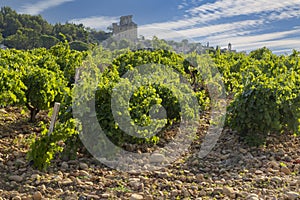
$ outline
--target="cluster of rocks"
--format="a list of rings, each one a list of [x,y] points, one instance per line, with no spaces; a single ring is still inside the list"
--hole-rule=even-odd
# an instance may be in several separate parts
[[[172,163],[160,169],[145,168],[141,171],[134,168],[128,171],[120,171],[107,167],[92,157],[78,153],[76,160],[63,161],[58,159],[54,160],[53,165],[46,171],[40,171],[31,167],[26,159],[26,154],[31,136],[27,131],[38,133],[39,129],[35,127],[29,127],[26,121],[20,122],[22,116],[9,114],[10,119],[0,119],[0,199],[26,200],[55,199],[78,199],[82,200],[89,199],[128,199],[132,200],[147,199],[239,199],[257,200],[262,199],[285,199],[289,200],[300,199],[300,138],[289,135],[273,135],[269,137],[265,146],[261,147],[249,147],[243,143],[235,133],[228,129],[224,130],[216,146],[205,158],[199,159],[197,155],[204,137],[204,132],[199,134],[199,140],[193,143],[188,152]],[[151,163],[162,163],[168,158],[162,153],[156,153],[151,156]]]

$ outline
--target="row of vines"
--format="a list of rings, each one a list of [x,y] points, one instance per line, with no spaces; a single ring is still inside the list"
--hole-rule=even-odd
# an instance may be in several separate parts
[[[79,122],[74,118],[73,114],[85,119],[90,117],[91,109],[95,111],[98,123],[112,142],[121,147],[125,144],[131,143],[156,145],[162,136],[162,132],[170,126],[181,121],[183,115],[192,118],[203,111],[210,109],[213,102],[207,84],[216,86],[218,95],[223,95],[223,90],[228,99],[226,126],[234,130],[250,144],[255,145],[260,145],[270,133],[298,134],[300,130],[300,53],[296,51],[289,55],[276,55],[266,48],[255,50],[248,55],[243,53],[221,53],[217,50],[208,57],[194,53],[187,55],[178,54],[168,50],[126,50],[109,52],[101,48],[96,48],[92,51],[80,52],[70,49],[68,43],[60,43],[48,50],[41,48],[24,51],[11,49],[7,50],[0,50],[0,106],[21,106],[30,112],[30,121],[34,122],[40,110],[50,110],[55,102],[61,102],[61,107],[58,121],[52,134],[48,136],[47,132],[48,124],[39,123],[43,129],[42,133],[33,140],[27,157],[38,169],[46,169],[50,164],[52,160],[57,154],[76,151],[77,145],[82,146],[79,139],[79,132],[84,130],[84,122]],[[141,77],[132,92],[129,102],[125,98],[118,98],[112,102],[116,85],[120,91],[132,90],[130,76],[125,77],[128,72],[137,70],[148,64],[147,72],[156,83]],[[192,91],[192,98],[198,102],[199,108],[189,104],[189,109],[185,109],[179,103],[181,97],[175,95],[181,91],[188,92]],[[128,135],[122,128],[122,124],[116,121],[116,116],[126,120],[122,123],[131,124],[132,129],[137,135]],[[164,66],[168,66],[180,74],[179,78],[168,74],[164,73]],[[114,113],[112,103],[124,108],[128,105],[128,109],[125,113],[118,111]],[[183,85],[178,88],[170,88],[165,78],[173,80],[174,84]],[[150,128],[135,130],[133,125]],[[166,118],[157,116],[154,121],[155,114],[165,114]],[[214,80],[219,74],[223,83]],[[180,83],[183,79],[188,83],[189,87]],[[82,109],[74,113],[74,106]],[[217,71],[211,69],[212,64],[216,67]],[[154,134],[157,130],[161,130],[158,134]],[[155,66],[161,66],[161,70]]]

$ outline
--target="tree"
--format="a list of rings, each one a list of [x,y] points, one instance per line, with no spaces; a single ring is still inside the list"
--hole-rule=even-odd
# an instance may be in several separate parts
[[[17,18],[14,17],[9,15],[4,18],[4,28],[3,33],[2,33],[4,37],[5,37],[15,34],[22,26],[22,25]]]
[[[35,31],[35,30],[27,28],[17,30],[17,33],[9,36],[4,40],[4,44],[11,48],[22,49],[29,49],[41,47],[40,36],[40,34],[36,32]]]
[[[59,41],[56,37],[48,35],[41,35],[40,39],[41,45],[41,47],[44,47],[48,49],[57,44]]]
[[[19,14],[15,11],[8,7],[2,7],[0,11],[0,33],[3,37],[8,47],[12,48],[23,49],[30,49],[40,47],[44,47],[49,48],[59,42],[57,40],[63,42],[66,40],[71,43],[71,42],[75,42],[73,45],[81,50],[86,49],[86,45],[82,44],[99,43],[107,38],[112,34],[102,31],[98,31],[86,27],[82,24],[76,24],[70,23],[62,24],[58,23],[53,26],[43,19],[41,15],[34,16],[26,14]],[[63,38],[61,34],[65,35]]]
[[[121,49],[130,48],[132,45],[130,41],[126,39],[123,39],[119,41],[119,49]]]
[[[3,26],[4,22],[4,18],[2,13],[0,11],[0,31],[2,32],[1,28],[2,30],[4,27]]]
[[[172,47],[171,46],[167,44],[165,40],[160,40],[158,37],[154,36],[152,40],[152,47],[155,49],[171,50],[172,50]]]
[[[5,45],[10,48],[23,49],[27,46],[28,40],[25,35],[24,36],[21,30],[18,30],[16,34],[11,35],[5,38],[3,42],[4,44]]]
[[[70,43],[70,48],[74,50],[81,51],[85,51],[89,50],[89,46],[88,44],[81,41],[75,41]]]

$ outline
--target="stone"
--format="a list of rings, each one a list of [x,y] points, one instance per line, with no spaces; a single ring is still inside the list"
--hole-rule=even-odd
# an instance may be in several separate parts
[[[256,170],[255,173],[257,175],[262,175],[263,173],[264,172],[260,170]]]
[[[76,195],[74,194],[72,194],[67,196],[63,199],[68,200],[77,200],[78,199]]]
[[[21,176],[15,175],[11,175],[13,176],[9,176],[9,180],[11,181],[22,182],[23,181],[23,177]]]
[[[214,188],[214,190],[212,194],[217,195],[221,193],[223,193],[223,188],[216,187],[218,188]]]
[[[299,181],[295,180],[290,182],[290,186],[297,186],[298,182]]]
[[[73,183],[73,181],[71,179],[67,178],[65,179],[60,183],[63,185],[68,185]]]
[[[231,198],[235,198],[235,190],[234,192],[233,188],[229,187],[223,187],[223,194],[224,194]]]
[[[290,175],[291,173],[290,169],[288,167],[284,166],[282,166],[280,170],[282,172],[287,175]]]
[[[163,154],[155,153],[151,155],[150,158],[150,163],[160,163],[164,162],[165,158],[165,156]]]
[[[278,170],[280,169],[280,166],[279,165],[276,161],[272,161],[269,163],[273,169]]]
[[[105,193],[100,196],[103,198],[109,198],[111,195],[109,193]]]
[[[59,194],[64,192],[63,191],[61,188],[59,188],[54,191]]]
[[[5,121],[13,121],[15,120],[11,117],[7,117],[6,116]]]
[[[5,114],[7,114],[7,111],[3,109],[0,109],[0,113]]]
[[[141,183],[139,178],[131,178],[130,177],[129,182],[128,184],[136,190],[140,188],[141,184]]]
[[[178,195],[179,192],[176,190],[172,190],[170,193],[171,197],[174,198]]]
[[[130,200],[143,200],[144,198],[142,195],[138,194],[132,194],[130,198]]]
[[[87,164],[85,163],[80,163],[79,166],[79,168],[83,170],[87,170],[89,168]]]
[[[204,175],[202,174],[197,174],[196,177],[197,181],[202,182],[205,180]]]
[[[246,200],[259,200],[259,196],[256,194],[249,194],[246,198]]]
[[[21,200],[23,199],[19,196],[16,196],[11,199],[13,200]]]
[[[35,179],[40,179],[40,175],[38,174],[33,174],[31,175],[31,179],[37,180]]]
[[[248,151],[246,149],[240,148],[239,147],[239,151],[243,154],[246,154]]]
[[[92,186],[94,183],[90,181],[86,181],[85,184],[88,185]]]
[[[168,174],[170,173],[166,172],[155,171],[155,175],[160,178],[166,178],[170,175]]]
[[[45,191],[46,190],[46,186],[43,184],[37,187],[39,190]]]
[[[88,172],[84,170],[81,170],[79,173],[80,176],[89,177],[90,176]]]
[[[146,195],[144,198],[144,200],[153,200],[154,199],[152,195]]]
[[[200,190],[198,193],[199,196],[206,196],[206,191],[204,190]]]
[[[41,200],[42,199],[42,195],[41,192],[38,191],[34,193],[32,197],[33,197],[33,200]]]
[[[299,193],[298,193],[291,191],[286,193],[288,200],[294,200],[299,198],[300,197]]]
[[[30,196],[24,196],[23,195],[22,200],[32,200],[32,197]]]
[[[69,167],[69,166],[67,162],[62,162],[61,167],[63,169],[68,169]]]
[[[292,160],[292,158],[291,157],[286,155],[286,156],[283,157],[285,158],[281,159],[287,162],[291,162]]]
[[[15,164],[18,165],[25,165],[27,163],[22,159],[16,159]]]
[[[95,195],[89,195],[85,196],[88,198],[86,199],[92,199],[90,200],[96,199],[100,199],[100,197],[99,196],[94,194]]]
[[[271,180],[272,182],[281,183],[282,181],[282,179],[280,177],[276,176],[272,177]]]

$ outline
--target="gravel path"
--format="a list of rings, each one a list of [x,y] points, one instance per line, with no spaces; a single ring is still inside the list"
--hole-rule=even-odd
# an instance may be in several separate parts
[[[19,114],[20,110],[16,108],[8,109],[0,109],[0,199],[26,200],[32,199],[36,200],[43,199],[128,199],[132,200],[145,199],[245,199],[253,200],[260,199],[300,199],[300,139],[293,136],[270,136],[265,146],[260,148],[246,146],[232,131],[225,129],[218,143],[210,154],[203,159],[198,159],[196,154],[199,150],[205,131],[199,135],[200,139],[192,145],[189,152],[170,166],[156,171],[145,171],[140,173],[133,170],[129,172],[120,172],[106,167],[91,157],[81,154],[75,160],[67,161],[56,160],[46,173],[34,169],[29,165],[26,156],[30,139],[33,133],[39,134],[40,129],[26,122],[26,116]]]

